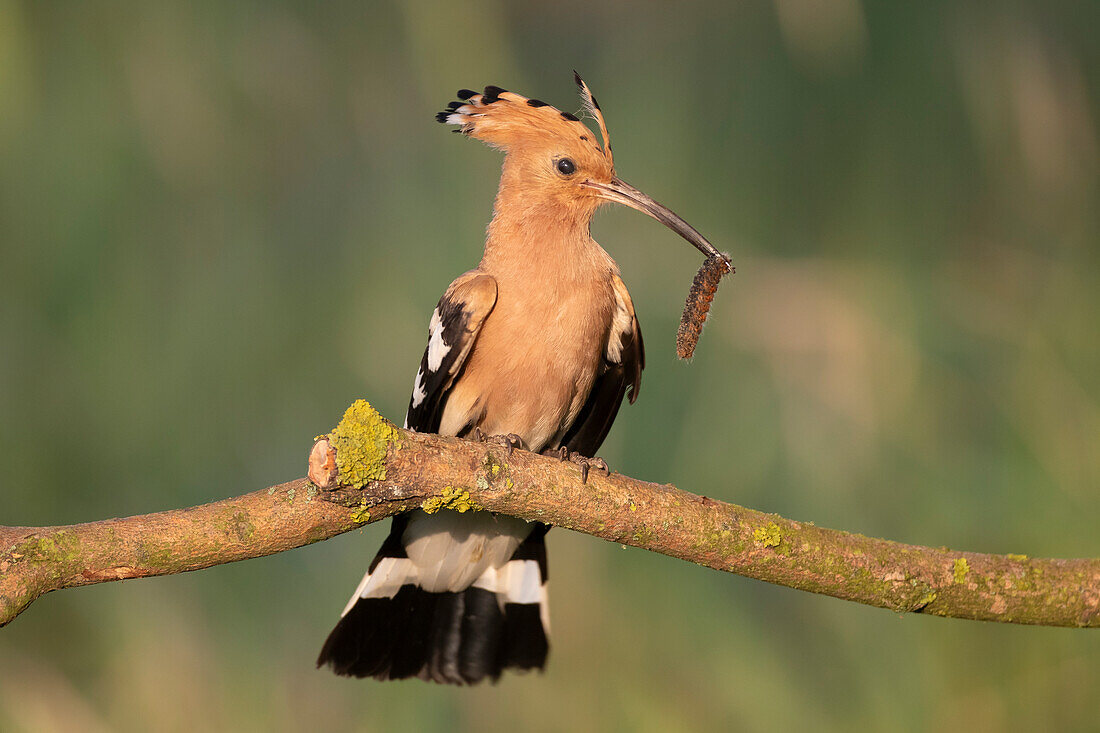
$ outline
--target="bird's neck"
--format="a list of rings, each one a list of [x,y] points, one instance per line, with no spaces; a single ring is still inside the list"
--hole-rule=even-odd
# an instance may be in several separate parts
[[[577,211],[558,205],[533,192],[506,185],[504,179],[494,205],[494,216],[488,228],[485,250],[480,268],[500,279],[544,277],[562,281],[581,281],[610,271],[617,272],[617,267],[609,255],[592,239],[589,227],[592,212]]]

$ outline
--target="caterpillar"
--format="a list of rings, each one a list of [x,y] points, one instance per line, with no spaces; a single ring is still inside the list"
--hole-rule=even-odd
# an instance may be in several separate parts
[[[678,358],[686,360],[692,357],[720,281],[722,277],[735,271],[727,255],[708,257],[695,275],[686,300],[676,340]]]

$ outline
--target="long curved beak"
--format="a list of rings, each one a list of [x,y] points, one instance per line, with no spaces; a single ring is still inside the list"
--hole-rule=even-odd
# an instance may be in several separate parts
[[[596,194],[601,198],[628,206],[642,212],[664,224],[689,242],[708,257],[721,257],[729,266],[729,258],[720,252],[692,226],[679,216],[644,193],[615,176],[609,183],[586,181],[582,184],[595,190]]]

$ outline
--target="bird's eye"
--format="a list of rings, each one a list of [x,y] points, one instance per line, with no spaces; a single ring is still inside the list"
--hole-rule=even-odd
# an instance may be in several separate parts
[[[556,166],[558,172],[565,176],[572,175],[575,171],[576,168],[574,162],[568,158],[563,158],[558,160]]]

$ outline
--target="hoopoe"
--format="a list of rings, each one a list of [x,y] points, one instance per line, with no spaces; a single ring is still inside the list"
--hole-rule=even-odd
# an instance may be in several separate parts
[[[444,293],[430,319],[428,344],[417,372],[404,427],[458,437],[502,436],[511,445],[577,460],[586,481],[590,463],[607,470],[596,456],[625,395],[636,401],[645,353],[636,313],[615,261],[590,237],[590,222],[595,211],[608,200],[633,207],[664,223],[710,257],[720,253],[683,219],[615,176],[611,145],[601,109],[585,83],[575,74],[585,112],[597,122],[603,147],[576,116],[492,85],[480,93],[462,89],[437,120],[505,152],[501,179],[480,265],[457,278]],[[439,683],[468,684],[499,677],[503,669],[542,669],[548,653],[546,534],[550,526],[484,512],[416,511],[394,518],[391,531],[319,653],[318,667],[329,663],[337,674],[382,679],[417,677]]]

